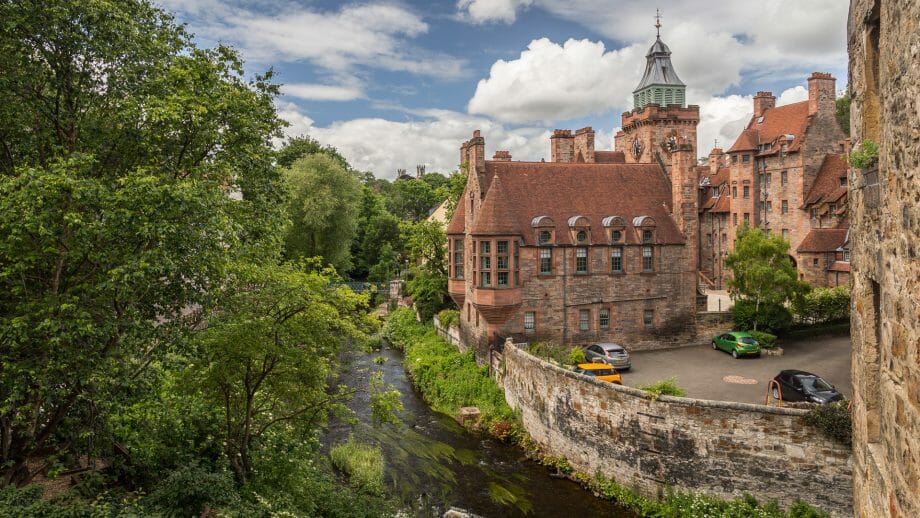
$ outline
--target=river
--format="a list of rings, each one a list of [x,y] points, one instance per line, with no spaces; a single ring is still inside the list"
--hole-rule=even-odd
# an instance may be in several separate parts
[[[385,347],[383,351],[372,353],[352,352],[345,355],[341,383],[356,388],[365,388],[372,373],[382,371],[385,383],[399,389],[404,407],[401,425],[371,426],[368,392],[360,391],[347,405],[357,416],[357,425],[335,420],[323,441],[328,445],[344,441],[352,434],[359,440],[381,446],[385,459],[385,480],[392,493],[398,496],[409,511],[421,517],[440,517],[449,507],[457,507],[487,518],[526,516],[543,517],[631,517],[635,515],[594,496],[569,480],[552,477],[548,468],[527,459],[519,448],[467,432],[452,417],[432,411],[406,377],[401,352]],[[387,359],[381,365],[373,361],[378,355]]]

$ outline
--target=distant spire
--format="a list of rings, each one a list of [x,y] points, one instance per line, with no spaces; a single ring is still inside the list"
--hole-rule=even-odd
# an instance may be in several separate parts
[[[660,20],[661,18],[660,11],[661,10],[656,8],[656,23],[655,25],[657,34],[656,35],[657,38],[660,38],[660,31],[661,25]]]
[[[717,138],[716,138],[714,142],[714,147],[717,148],[718,148],[719,144],[719,142]]]

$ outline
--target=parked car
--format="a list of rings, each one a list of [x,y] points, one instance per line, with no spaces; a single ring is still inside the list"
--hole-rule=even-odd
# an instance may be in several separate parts
[[[610,365],[603,363],[583,363],[577,365],[574,371],[589,376],[594,377],[600,380],[618,384],[622,384],[621,376]]]
[[[773,378],[778,384],[772,384],[772,394],[775,399],[779,399],[781,394],[783,401],[805,401],[823,404],[846,399],[836,388],[817,375],[801,370],[783,370]]]
[[[760,356],[761,352],[761,348],[757,340],[746,332],[734,331],[715,336],[712,340],[712,349],[720,349],[726,352],[731,353],[734,358],[738,358],[742,356]]]
[[[609,364],[617,370],[627,370],[631,369],[631,360],[629,354],[623,346],[613,343],[596,343],[588,346],[585,350],[585,356],[586,360],[593,362]]]

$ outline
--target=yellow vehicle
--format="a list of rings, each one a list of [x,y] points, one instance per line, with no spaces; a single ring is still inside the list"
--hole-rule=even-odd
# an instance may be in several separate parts
[[[618,384],[622,384],[621,377],[612,366],[602,363],[584,363],[582,364],[578,364],[574,370],[576,372],[590,376],[600,380]]]

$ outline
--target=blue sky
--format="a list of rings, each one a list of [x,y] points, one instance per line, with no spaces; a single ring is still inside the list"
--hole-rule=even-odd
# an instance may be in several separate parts
[[[488,157],[497,149],[509,150],[516,160],[539,160],[549,155],[549,133],[555,128],[574,129],[590,125],[597,131],[597,149],[610,149],[622,112],[631,108],[631,94],[644,68],[646,52],[655,39],[655,8],[662,9],[662,40],[670,46],[675,69],[688,87],[688,103],[700,105],[699,154],[706,154],[716,140],[727,149],[751,115],[751,96],[762,89],[775,92],[779,105],[806,99],[806,77],[813,71],[831,72],[837,79],[838,92],[846,88],[846,0],[763,0],[757,2],[686,0],[658,0],[657,5],[640,0],[464,0],[335,2],[302,0],[155,0],[189,27],[200,46],[228,43],[240,51],[251,74],[273,66],[284,93],[277,101],[279,114],[289,122],[288,135],[307,134],[340,150],[354,167],[391,180],[399,168],[414,170],[416,164],[426,164],[429,171],[449,172],[457,168],[459,145],[477,129],[482,129]]]

